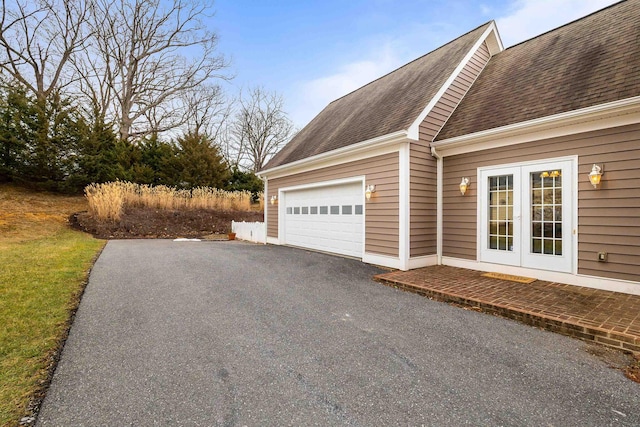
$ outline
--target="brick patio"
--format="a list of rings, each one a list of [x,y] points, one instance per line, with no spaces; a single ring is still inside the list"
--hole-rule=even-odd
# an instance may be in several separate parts
[[[385,284],[422,295],[437,300],[456,303],[516,320],[562,334],[596,342],[622,350],[640,353],[640,296],[626,294],[537,280],[529,284],[525,284],[480,276],[483,272],[446,266],[435,266],[408,271],[395,271],[378,275],[374,278]]]

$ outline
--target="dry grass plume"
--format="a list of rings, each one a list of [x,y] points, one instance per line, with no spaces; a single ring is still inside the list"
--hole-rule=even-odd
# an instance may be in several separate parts
[[[96,218],[106,220],[119,220],[126,207],[143,207],[157,209],[177,210],[206,209],[224,211],[252,211],[251,193],[247,191],[235,191],[231,192],[207,187],[200,187],[189,190],[180,190],[172,187],[144,185],[118,181],[100,184],[91,184],[85,188],[85,195],[89,204],[89,213]],[[264,204],[262,195],[260,201],[260,208]]]

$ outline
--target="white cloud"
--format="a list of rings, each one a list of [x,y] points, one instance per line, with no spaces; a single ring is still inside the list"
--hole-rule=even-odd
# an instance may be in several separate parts
[[[528,39],[587,15],[620,0],[517,0],[513,5],[509,14],[496,19],[498,29],[505,47],[510,46]]]

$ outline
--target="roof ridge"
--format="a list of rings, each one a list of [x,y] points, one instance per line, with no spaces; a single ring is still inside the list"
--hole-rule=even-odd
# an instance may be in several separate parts
[[[525,43],[532,41],[548,34],[554,32],[583,20],[589,18],[606,10],[617,6],[628,1],[629,0],[621,0],[617,2],[597,10],[589,14],[575,19],[560,26],[551,29],[543,33],[534,36],[528,39],[522,41],[509,47],[504,49],[503,52]]]
[[[450,41],[445,44],[438,47],[404,64],[399,67],[394,69],[379,77],[349,92],[344,95],[337,98],[330,102],[325,108],[334,103],[386,77],[392,74],[437,51],[468,35],[473,32],[481,28],[489,25],[496,22],[494,20],[490,20],[483,24],[476,27],[477,28],[472,29]]]

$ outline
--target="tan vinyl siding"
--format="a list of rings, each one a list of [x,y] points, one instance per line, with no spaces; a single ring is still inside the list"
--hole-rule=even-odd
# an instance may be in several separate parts
[[[421,124],[419,128],[419,137],[421,141],[431,142],[439,132],[442,127],[488,62],[491,56],[487,45],[483,42],[476,52],[454,80],[450,86],[446,91]]]
[[[426,145],[412,144],[410,150],[410,257],[415,257],[436,254],[437,226],[437,197],[436,193],[437,189],[436,183],[437,179],[436,161],[430,154],[430,150]]]
[[[467,259],[476,259],[476,227],[477,167],[521,162],[574,155],[578,155],[578,273],[617,279],[640,281],[640,189],[640,124],[539,141],[444,158],[444,228],[443,255]],[[588,181],[587,176],[593,163],[604,164],[604,175],[599,189],[594,189]],[[462,176],[470,177],[470,188],[465,196],[461,196],[457,189]],[[598,251],[608,252],[608,263],[597,262]]]
[[[376,191],[370,201],[365,204],[365,252],[398,257],[399,253],[399,156],[398,151],[383,155],[335,166],[269,180],[266,201],[273,195],[278,195],[278,188],[283,188],[360,176],[365,176],[365,185],[372,184],[376,186]],[[267,236],[278,238],[278,216],[277,205],[267,205]]]
[[[479,48],[426,117],[419,128],[420,143],[412,144],[410,151],[410,257],[416,257],[436,254],[437,227],[436,190],[436,161],[430,154],[429,144],[437,134],[491,57],[487,45],[483,42]]]

